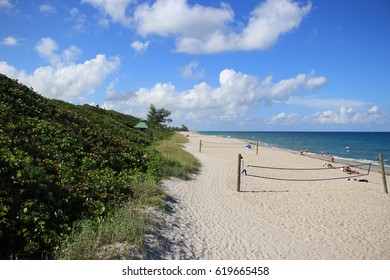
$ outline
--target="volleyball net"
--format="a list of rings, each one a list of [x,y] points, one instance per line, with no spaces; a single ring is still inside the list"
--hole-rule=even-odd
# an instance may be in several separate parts
[[[323,167],[308,168],[304,168],[284,166],[269,166],[250,164],[245,165],[243,157],[239,163],[240,169],[240,175],[262,179],[280,181],[309,182],[331,181],[335,180],[350,179],[370,175],[371,163],[353,164],[355,165],[345,164],[345,165],[325,163]]]
[[[244,141],[240,143],[226,142],[209,142],[200,140],[199,143],[199,152],[210,149],[215,149],[238,148],[242,148],[250,150],[254,150],[258,152],[259,143],[257,142],[255,143],[251,141],[247,141],[241,140]]]

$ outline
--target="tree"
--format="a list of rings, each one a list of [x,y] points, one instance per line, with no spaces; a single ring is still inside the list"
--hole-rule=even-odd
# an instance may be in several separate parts
[[[182,131],[188,132],[189,130],[183,123],[179,129],[177,130]]]
[[[172,119],[168,117],[172,114],[171,113],[170,111],[163,108],[157,110],[153,104],[151,104],[149,110],[149,112],[147,118],[148,123],[153,126],[162,127],[163,124],[172,122]]]

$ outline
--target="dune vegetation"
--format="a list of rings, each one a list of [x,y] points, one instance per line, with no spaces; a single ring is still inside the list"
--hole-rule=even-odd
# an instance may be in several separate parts
[[[143,132],[133,128],[140,120],[131,116],[89,105],[75,105],[65,102],[46,98],[14,80],[0,74],[0,244],[0,259],[56,259],[145,258],[143,234],[153,231],[153,223],[147,217],[145,209],[149,206],[160,208],[163,212],[166,196],[161,185],[161,180],[170,176],[187,177],[188,172],[196,172],[198,163],[181,149],[173,131],[151,123],[149,131]],[[167,154],[166,149],[175,149],[175,154]],[[173,173],[171,166],[177,169]]]

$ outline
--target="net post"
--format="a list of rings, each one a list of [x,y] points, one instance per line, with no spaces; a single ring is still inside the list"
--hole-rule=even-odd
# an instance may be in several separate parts
[[[199,142],[199,153],[201,153],[202,141],[201,139]]]
[[[256,150],[256,155],[258,155],[259,141],[257,141]]]
[[[384,165],[383,158],[382,154],[379,154],[379,160],[381,168],[382,177],[384,189],[385,193],[388,193],[386,178],[386,175]]]
[[[237,175],[238,173],[237,180],[237,192],[240,192],[241,175],[241,161],[242,157],[241,154],[238,154],[238,171]]]

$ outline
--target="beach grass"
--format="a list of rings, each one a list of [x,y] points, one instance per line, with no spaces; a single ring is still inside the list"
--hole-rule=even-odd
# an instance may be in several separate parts
[[[129,203],[119,209],[108,218],[100,222],[96,222],[89,220],[83,220],[78,223],[71,237],[64,243],[58,258],[71,260],[106,259],[140,259],[144,258],[145,254],[143,250],[143,235],[152,230],[150,221],[148,221],[146,216],[134,203]]]
[[[198,172],[200,165],[199,161],[191,154],[183,149],[183,144],[189,141],[184,135],[179,133],[175,133],[170,139],[166,140],[159,141],[158,145],[155,149],[168,161],[160,168],[163,168],[163,173],[168,177],[174,177],[186,180],[190,178],[189,174]]]
[[[165,206],[166,196],[160,184],[153,179],[148,177],[139,177],[133,184],[138,186],[133,188],[137,199],[131,201],[122,205],[110,213],[105,219],[97,220],[84,219],[76,223],[73,228],[72,234],[61,244],[61,248],[57,251],[57,259],[79,260],[98,259],[146,259],[146,254],[144,248],[144,235],[153,232],[155,226],[153,221],[148,217],[146,209],[149,207],[156,209],[163,209]]]

